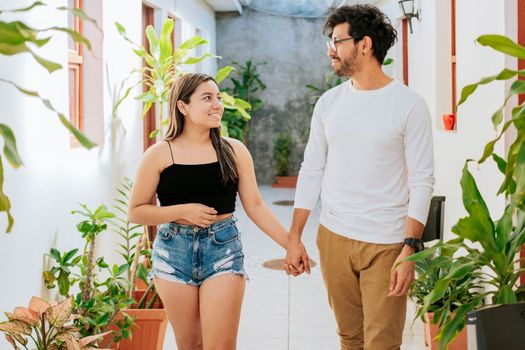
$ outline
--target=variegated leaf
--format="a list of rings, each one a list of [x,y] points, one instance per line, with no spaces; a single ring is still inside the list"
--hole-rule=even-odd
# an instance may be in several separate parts
[[[45,300],[41,298],[36,297],[32,297],[29,304],[29,309],[35,312],[40,316],[45,313],[47,309],[51,307],[51,305]]]
[[[71,313],[72,307],[72,300],[73,299],[69,298],[56,305],[48,309],[45,314],[46,318],[51,325],[57,328],[62,327],[66,322],[70,320]]]
[[[14,309],[14,313],[19,315],[23,315],[31,320],[36,323],[34,324],[38,323],[39,319],[38,313],[29,309],[25,307],[17,307]]]
[[[37,320],[36,322],[29,318],[24,315],[7,312],[5,314],[7,317],[9,321],[18,321],[23,322],[31,326],[35,326],[38,322]]]
[[[0,331],[12,334],[13,335],[19,334],[27,335],[31,335],[32,331],[32,330],[31,326],[23,322],[19,321],[6,321],[4,322],[0,322]]]

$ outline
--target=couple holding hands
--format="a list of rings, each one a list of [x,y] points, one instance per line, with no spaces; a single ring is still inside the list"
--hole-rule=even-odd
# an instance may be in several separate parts
[[[223,109],[218,86],[210,76],[197,73],[184,74],[176,83],[170,96],[170,125],[165,139],[147,149],[139,167],[130,199],[129,218],[131,222],[158,226],[158,234],[153,245],[153,267],[150,275],[164,304],[179,350],[236,350],[236,341],[246,280],[243,249],[233,215],[237,193],[247,215],[258,227],[286,250],[285,271],[294,276],[310,271],[309,260],[301,235],[311,211],[320,196],[322,207],[317,239],[321,270],[330,304],[337,323],[341,349],[400,350],[406,313],[407,293],[416,273],[412,262],[395,263],[417,251],[428,212],[433,189],[433,154],[431,120],[425,101],[411,90],[382,72],[382,64],[387,52],[394,44],[397,33],[386,16],[372,5],[340,6],[328,16],[323,31],[328,36],[327,53],[336,74],[351,79],[321,95],[314,109],[309,136],[297,185],[292,225],[289,231],[284,228],[263,201],[258,190],[252,158],[247,148],[237,140],[221,137],[220,125]],[[150,204],[155,195],[161,205]]]

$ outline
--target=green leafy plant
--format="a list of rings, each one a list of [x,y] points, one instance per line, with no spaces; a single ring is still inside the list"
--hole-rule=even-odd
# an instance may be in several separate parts
[[[265,90],[266,86],[261,80],[259,72],[257,70],[261,64],[254,64],[250,59],[243,65],[237,62],[233,62],[232,66],[237,68],[236,75],[228,79],[233,86],[223,89],[233,97],[248,102],[251,106],[250,112],[253,113],[262,107],[263,103],[261,99],[257,97],[259,92]],[[241,142],[245,142],[249,127],[250,115],[243,113],[236,109],[225,109],[221,122],[223,129],[227,131],[227,136],[240,140]]]
[[[385,66],[390,65],[394,63],[394,59],[392,58],[386,58],[383,63],[382,65]]]
[[[293,142],[291,138],[288,134],[284,133],[279,133],[276,137],[274,141],[274,158],[276,162],[276,166],[277,176],[289,176],[289,165],[290,157],[293,146]]]
[[[482,304],[482,287],[480,283],[482,276],[481,272],[475,271],[470,275],[451,281],[445,287],[444,294],[437,299],[432,292],[450,272],[450,268],[452,264],[453,255],[460,246],[458,245],[454,246],[452,241],[445,250],[435,252],[430,255],[416,261],[416,266],[417,278],[412,285],[409,294],[410,299],[415,303],[417,311],[415,317],[427,322],[426,313],[432,313],[431,322],[440,326],[444,332],[448,332],[449,325],[444,325],[446,320],[453,316],[456,311],[464,305],[471,305],[476,306]],[[460,257],[459,259],[468,266],[468,259],[464,257]]]
[[[133,224],[128,221],[127,211],[129,202],[129,198],[132,186],[132,182],[129,178],[125,178],[118,189],[119,197],[115,199],[116,204],[113,207],[116,212],[116,216],[109,221],[112,229],[119,237],[121,241],[118,245],[119,247],[117,251],[124,261],[125,265],[131,267],[133,263],[136,254],[135,251],[138,241],[142,236],[144,232],[144,225],[138,224]],[[135,283],[132,277],[132,272],[129,268],[126,272],[126,278],[128,286],[128,295],[131,299],[135,287]],[[138,272],[141,277],[148,272],[141,269],[145,269],[144,265],[140,265],[141,271]],[[147,251],[141,251],[140,255],[148,255]]]
[[[127,276],[126,280],[127,288],[127,294],[129,298],[136,301],[131,307],[139,309],[150,309],[157,305],[159,298],[157,293],[153,284],[148,282],[147,277],[149,272],[151,252],[147,243],[144,243],[138,246],[139,240],[147,237],[144,233],[144,225],[132,224],[128,221],[127,215],[127,211],[131,189],[133,184],[130,179],[125,178],[118,190],[119,196],[114,207],[117,213],[114,219],[110,221],[113,231],[117,233],[121,239],[119,246],[118,253],[123,259],[125,264],[130,267],[127,271]],[[148,286],[143,295],[137,299],[135,287],[137,278],[141,280]],[[145,258],[141,264],[140,257]]]
[[[35,53],[35,48],[45,47],[50,41],[52,33],[65,33],[74,41],[84,45],[91,50],[91,45],[88,39],[77,32],[68,28],[55,26],[41,29],[31,27],[19,20],[13,21],[0,20],[0,55],[11,56],[25,53],[31,55],[36,62],[50,73],[62,68],[61,64],[46,59]],[[39,99],[45,107],[57,115],[61,124],[65,126],[85,148],[90,149],[96,145],[71,124],[64,114],[55,109],[51,101],[43,97],[37,92],[21,86],[14,82],[0,77],[0,82],[10,85],[27,96]],[[17,149],[15,134],[7,124],[0,123],[0,135],[4,140],[3,154],[5,158],[15,170],[23,164]],[[59,11],[68,11],[78,18],[92,22],[98,27],[97,23],[78,8],[68,8],[64,6],[56,7],[50,6],[40,1],[36,1],[29,6],[22,8],[6,10],[0,10],[0,15],[29,12],[38,7],[49,7]],[[10,232],[14,224],[14,219],[11,213],[11,206],[10,199],[3,190],[4,178],[4,159],[0,155],[0,212],[6,212],[8,222],[6,233]]]
[[[525,240],[525,103],[512,108],[510,120],[503,122],[503,112],[510,97],[525,92],[525,81],[516,79],[512,83],[502,105],[492,116],[492,122],[498,134],[496,138],[486,144],[482,157],[477,162],[469,159],[465,163],[461,179],[463,203],[468,215],[457,222],[452,228],[452,232],[458,236],[454,240],[434,246],[426,251],[414,255],[408,259],[414,261],[421,260],[428,254],[438,249],[456,249],[456,253],[452,255],[448,274],[434,284],[424,308],[445,296],[449,285],[456,284],[465,279],[476,279],[479,286],[488,287],[478,298],[488,298],[492,304],[505,304],[525,300],[525,286],[518,286],[517,281],[525,270],[525,262],[519,259],[519,253]],[[504,195],[507,203],[502,216],[498,219],[493,219],[473,177],[469,169],[469,163],[483,164],[489,158],[493,159],[504,176],[504,180],[498,191],[498,195]],[[447,345],[464,326],[468,312],[473,310],[481,304],[475,301],[459,306],[453,315],[447,315],[443,319],[443,327],[438,335],[440,342],[440,349],[445,349]],[[502,35],[483,35],[476,40],[480,44],[519,59],[525,59],[525,48]],[[468,85],[463,88],[458,107],[466,102],[479,86],[498,80],[506,80],[525,75],[525,70],[513,70],[505,69],[496,75],[483,78],[476,83]],[[495,144],[500,140],[510,126],[514,127],[517,135],[504,158],[494,153]]]
[[[141,115],[142,119],[155,103],[159,104],[160,127],[150,133],[150,137],[154,138],[159,134],[162,128],[168,125],[170,116],[164,117],[164,107],[169,101],[169,96],[173,85],[178,77],[185,73],[182,68],[185,65],[193,65],[209,57],[217,57],[208,52],[198,57],[187,57],[192,50],[208,42],[200,36],[195,36],[187,40],[174,50],[171,39],[174,23],[173,19],[166,19],[159,37],[151,25],[146,28],[146,35],[149,45],[148,49],[141,45],[134,43],[127,35],[125,28],[117,22],[115,23],[117,30],[122,37],[134,47],[133,52],[145,61],[145,66],[132,71],[130,75],[138,75],[140,79],[135,85],[128,87],[121,99],[115,104],[115,110],[129,94],[130,90],[141,84],[146,87],[146,91],[134,98],[145,103]],[[232,97],[225,92],[221,92],[222,99],[226,109],[234,109],[249,117],[247,111],[252,107],[245,101]],[[219,83],[229,75],[233,67],[225,67],[216,74],[215,80]]]
[[[343,83],[343,82],[347,80],[338,76],[333,73],[328,73],[325,77],[323,84],[318,86],[311,84],[304,85],[314,94],[310,98],[310,103],[312,110],[321,96],[327,91]]]
[[[116,217],[103,205],[99,206],[96,210],[92,211],[82,204],[81,209],[71,212],[83,216],[84,220],[77,224],[77,229],[81,234],[86,243],[81,253],[77,248],[61,254],[57,249],[51,249],[50,256],[56,262],[50,271],[45,271],[43,276],[48,288],[52,289],[58,287],[60,295],[73,300],[73,310],[78,316],[73,322],[83,336],[93,335],[106,331],[116,317],[118,312],[135,302],[127,295],[128,282],[125,275],[129,268],[127,263],[120,265],[115,264],[111,267],[105,262],[103,257],[95,258],[95,252],[97,237],[108,229],[107,221]],[[116,324],[121,328],[115,335],[115,341],[130,336],[129,330],[134,321],[127,316]],[[78,292],[73,294],[69,293],[72,287],[78,287]],[[103,272],[107,277],[100,278]]]
[[[8,321],[0,322],[0,331],[4,332],[8,342],[12,345],[15,350],[24,349],[53,350],[90,350],[96,348],[87,346],[110,332],[80,338],[78,330],[73,323],[76,316],[72,314],[72,299],[69,298],[57,304],[51,304],[42,298],[33,297],[30,302],[28,307],[16,307],[12,313],[6,312]]]

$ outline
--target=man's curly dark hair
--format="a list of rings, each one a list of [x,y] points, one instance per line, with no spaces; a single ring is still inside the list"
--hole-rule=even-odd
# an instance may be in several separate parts
[[[344,23],[349,23],[349,35],[355,38],[356,43],[365,36],[369,36],[372,40],[373,55],[381,65],[382,64],[387,52],[394,44],[397,39],[397,32],[393,27],[388,17],[376,7],[372,5],[367,4],[363,5],[343,6],[336,9],[329,14],[323,29],[324,34],[331,38],[334,26]]]

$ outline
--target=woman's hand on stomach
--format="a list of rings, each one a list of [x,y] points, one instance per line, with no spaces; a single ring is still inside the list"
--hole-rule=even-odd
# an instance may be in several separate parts
[[[188,204],[183,204],[184,208],[184,214],[182,219],[176,221],[176,223],[184,225],[195,225],[201,227],[209,227],[213,223],[228,217],[232,215],[231,213],[225,214],[217,215],[217,211],[213,208],[206,206],[202,204],[194,203]]]

